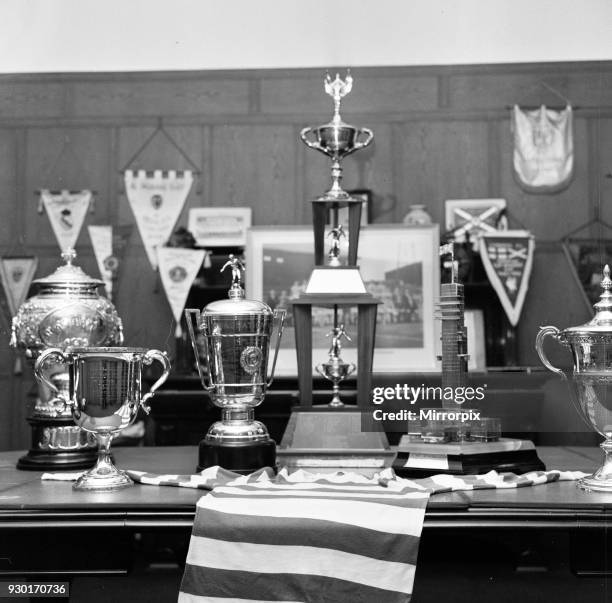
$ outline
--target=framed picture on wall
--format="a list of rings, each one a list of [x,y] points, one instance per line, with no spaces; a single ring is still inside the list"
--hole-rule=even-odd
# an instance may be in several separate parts
[[[381,301],[378,309],[373,371],[380,373],[437,370],[436,350],[438,325],[434,318],[434,298],[438,295],[439,279],[438,247],[439,241],[438,225],[411,227],[392,225],[381,225],[363,228],[360,234],[358,260],[361,275],[368,291]],[[276,370],[278,375],[288,376],[297,375],[294,327],[290,300],[298,298],[305,289],[314,264],[314,239],[311,227],[253,227],[248,232],[246,254],[247,297],[262,300],[273,308],[280,307],[288,309],[288,313]],[[313,365],[325,361],[329,347],[329,332],[333,324],[333,310],[313,306]],[[352,340],[343,346],[342,357],[346,362],[356,362],[357,322],[357,308],[341,308],[341,318]],[[341,257],[346,257],[346,250],[341,248]]]
[[[198,207],[189,210],[188,229],[193,235],[198,246],[205,247],[222,247],[245,246],[247,231],[251,225],[252,213],[251,207]]]

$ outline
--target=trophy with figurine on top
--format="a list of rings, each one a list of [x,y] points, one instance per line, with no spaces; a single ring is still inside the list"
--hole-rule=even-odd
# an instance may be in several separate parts
[[[486,417],[477,409],[464,406],[464,400],[458,393],[466,391],[468,384],[468,340],[464,317],[465,294],[463,285],[458,279],[458,264],[455,260],[454,243],[448,243],[440,247],[440,255],[448,258],[447,264],[450,274],[450,282],[441,283],[437,317],[441,322],[441,391],[458,392],[452,398],[442,397],[442,408],[420,408],[419,418],[409,422],[407,434],[402,437],[393,467],[398,474],[404,476],[422,476],[436,473],[459,474],[477,474],[495,470],[511,471],[517,473],[544,469],[544,465],[538,457],[533,441],[501,437],[501,420],[496,417]]]
[[[374,137],[369,128],[357,128],[344,122],[340,115],[340,102],[352,89],[353,79],[349,72],[343,81],[338,74],[333,80],[328,73],[324,83],[325,91],[334,101],[334,113],[330,122],[321,126],[303,128],[300,139],[308,146],[330,157],[332,184],[329,190],[312,201],[314,237],[314,266],[304,293],[291,303],[294,316],[300,403],[292,412],[278,454],[288,466],[310,467],[382,467],[389,464],[394,456],[382,431],[362,432],[361,415],[368,410],[370,399],[377,307],[380,302],[367,291],[357,264],[357,252],[363,200],[352,196],[341,188],[342,170],[341,161],[350,154],[370,144]],[[313,307],[333,309],[332,344],[326,361],[313,367]],[[340,356],[342,339],[350,340],[339,317],[339,311],[357,308],[357,364],[345,363]],[[332,383],[332,400],[327,404],[313,405],[313,376],[316,372]],[[356,404],[346,404],[339,398],[340,383],[356,373]],[[339,223],[339,211],[342,207],[348,209],[348,225]],[[348,242],[348,254],[343,258],[342,248],[346,238]],[[326,234],[327,222],[331,214],[331,226]],[[330,245],[326,254],[326,242]]]

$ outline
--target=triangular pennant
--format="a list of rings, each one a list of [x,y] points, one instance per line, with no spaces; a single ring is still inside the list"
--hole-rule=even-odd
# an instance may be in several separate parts
[[[25,256],[21,257],[4,257],[0,258],[0,276],[7,300],[11,316],[15,316],[19,308],[26,298],[31,283],[37,268],[38,262],[38,258],[34,256]]]
[[[572,107],[568,105],[564,110],[559,111],[548,109],[543,104],[538,110],[524,111],[515,105],[512,112],[512,129],[514,142],[513,161],[513,173],[519,185],[529,192],[540,193],[550,193],[558,191],[568,185],[573,175],[574,163]]]
[[[88,230],[94,252],[101,277],[104,282],[108,298],[112,299],[113,278],[116,271],[117,265],[116,259],[113,255],[113,227],[110,225],[89,225]]]
[[[205,250],[173,247],[159,247],[157,251],[160,275],[163,286],[177,324],[175,334],[178,339],[182,334],[180,323],[184,307],[191,287],[203,263],[206,254]]]
[[[578,238],[568,238],[563,240],[562,247],[570,268],[573,277],[581,292],[584,301],[591,314],[594,314],[593,305],[598,302],[601,294],[600,283],[602,279],[603,268],[612,256],[612,239]]]
[[[502,232],[481,235],[480,242],[480,255],[490,282],[496,291],[511,324],[515,327],[518,322],[527,291],[532,268],[535,246],[534,237],[526,230],[511,230]]]
[[[48,190],[40,190],[40,196],[62,253],[70,248],[74,248],[79,235],[92,198],[92,192],[88,190],[74,192],[65,190],[58,192],[52,192]]]
[[[127,170],[124,175],[125,181],[126,193],[150,262],[154,269],[158,267],[156,249],[166,244],[182,210],[194,179],[191,171],[180,172],[173,171],[163,172],[159,170],[151,172]]]

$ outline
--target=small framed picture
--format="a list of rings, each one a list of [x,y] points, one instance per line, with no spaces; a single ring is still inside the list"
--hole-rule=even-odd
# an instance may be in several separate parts
[[[201,207],[189,209],[188,229],[193,235],[199,247],[223,247],[242,246],[246,245],[247,230],[251,226],[252,216],[252,210],[248,207]]]

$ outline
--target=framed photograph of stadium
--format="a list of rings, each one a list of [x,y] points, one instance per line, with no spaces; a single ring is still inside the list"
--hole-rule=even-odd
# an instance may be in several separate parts
[[[439,348],[439,328],[434,318],[434,300],[439,294],[438,225],[419,226],[378,225],[361,228],[358,253],[358,265],[367,290],[379,300],[373,370],[378,373],[418,371],[436,371],[439,367],[436,358]],[[312,227],[252,227],[247,234],[246,261],[246,297],[262,300],[273,308],[283,307],[288,310],[276,371],[279,376],[297,375],[294,328],[290,302],[304,291],[314,265],[314,240]],[[329,333],[333,325],[333,310],[313,306],[313,365],[326,361],[330,343]],[[343,343],[342,358],[347,362],[356,362],[357,322],[357,308],[340,308],[340,317],[351,340]],[[341,249],[341,257],[346,258],[346,249]]]

